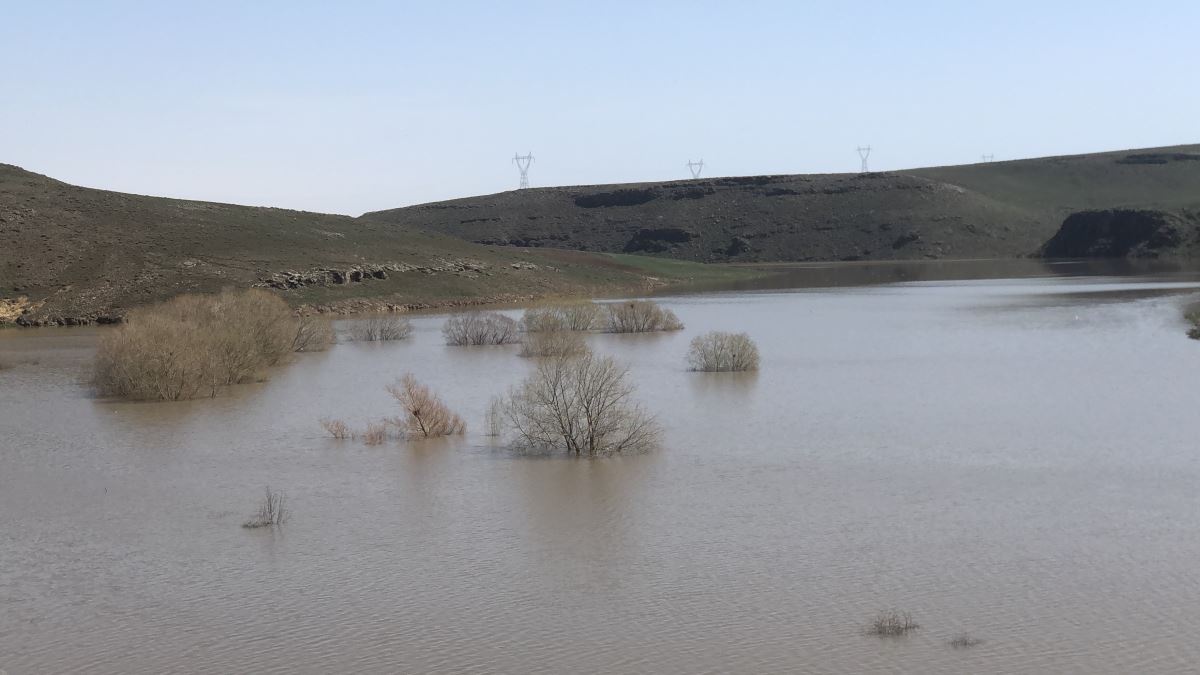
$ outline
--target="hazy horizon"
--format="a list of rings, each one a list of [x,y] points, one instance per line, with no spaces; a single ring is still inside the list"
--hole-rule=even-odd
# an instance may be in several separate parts
[[[999,160],[1197,143],[1200,93],[1187,86],[1197,61],[1191,27],[1200,24],[1200,7],[1182,2],[1089,4],[1086,13],[1025,2],[897,7],[882,3],[798,8],[789,4],[618,3],[582,8],[535,2],[516,6],[475,3],[439,7],[366,4],[333,8],[283,3],[105,3],[50,2],[11,8],[0,30],[0,53],[9,65],[0,80],[10,97],[0,109],[0,160],[77,185],[151,195],[349,214],[514,189],[519,178],[512,154],[533,152],[532,187],[688,179],[687,159],[705,159],[705,176],[852,172],[859,169],[855,146],[870,144],[873,171],[971,163],[989,153]]]

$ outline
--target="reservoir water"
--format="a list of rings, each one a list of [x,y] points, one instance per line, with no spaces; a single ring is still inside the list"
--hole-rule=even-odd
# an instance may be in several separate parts
[[[664,427],[663,446],[651,454],[595,461],[521,458],[482,434],[487,403],[531,371],[516,347],[454,348],[441,344],[439,315],[417,315],[412,339],[390,343],[344,343],[271,372],[269,382],[238,387],[216,398],[177,403],[131,403],[96,399],[82,383],[98,329],[0,330],[0,358],[18,364],[0,372],[0,668],[7,673],[785,673],[1175,673],[1200,665],[1200,570],[1200,343],[1186,338],[1181,308],[1200,297],[1196,273],[1098,274],[1091,269],[998,279],[968,266],[946,279],[877,283],[906,277],[883,267],[856,267],[846,282],[790,289],[786,283],[661,298],[688,326],[678,334],[588,336],[592,349],[628,362],[640,399]],[[397,412],[383,388],[408,371],[432,387],[469,422],[462,439],[372,445],[326,438],[317,419],[342,417],[357,427]],[[713,329],[747,331],[761,348],[762,371],[750,375],[688,373],[683,357],[691,337]],[[243,530],[265,486],[285,490],[293,518],[279,530]],[[880,639],[864,630],[880,609],[909,611],[922,628],[903,639]],[[947,641],[965,631],[983,643],[956,650]]]

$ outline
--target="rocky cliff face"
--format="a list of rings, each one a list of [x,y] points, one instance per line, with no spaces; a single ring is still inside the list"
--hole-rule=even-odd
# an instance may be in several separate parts
[[[1187,255],[1200,250],[1200,214],[1186,213],[1176,214],[1153,210],[1109,209],[1076,212],[1066,218],[1058,232],[1042,247],[1041,256],[1051,258],[1098,258],[1133,257],[1142,258],[1172,255]]]

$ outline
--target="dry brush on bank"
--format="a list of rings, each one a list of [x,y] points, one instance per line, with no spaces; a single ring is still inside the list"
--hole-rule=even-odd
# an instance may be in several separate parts
[[[607,332],[616,333],[634,333],[683,330],[683,324],[670,309],[666,309],[651,301],[639,300],[607,304]]]
[[[148,400],[175,400],[214,395],[220,387],[257,380],[267,368],[281,364],[296,350],[311,351],[328,347],[332,336],[317,322],[296,319],[287,304],[277,296],[260,288],[241,291],[228,291],[213,295],[184,295],[159,304],[131,311],[123,324],[101,336],[93,366],[92,383],[101,394]]]
[[[395,426],[403,430],[407,436],[425,438],[464,434],[466,429],[465,422],[445,405],[440,398],[426,386],[420,383],[410,374],[405,374],[396,385],[389,386],[387,390],[404,411],[405,415],[388,420]]]
[[[515,343],[520,340],[519,325],[515,320],[497,312],[471,312],[450,317],[443,325],[442,331],[447,345],[460,346],[500,345]]]
[[[356,322],[351,328],[349,333],[352,340],[357,341],[391,341],[407,339],[411,334],[412,330],[411,322],[406,317],[398,316],[376,316]]]
[[[692,340],[687,357],[688,365],[693,371],[716,372],[756,371],[759,366],[759,355],[757,347],[748,334],[713,331],[696,337]]]
[[[660,432],[657,422],[633,400],[634,388],[628,380],[628,370],[608,357],[585,352],[579,355],[554,357],[540,361],[535,372],[509,394],[505,401],[505,416],[515,433],[518,445],[529,451],[550,453],[559,452],[578,457],[595,457],[646,451],[656,445]]]

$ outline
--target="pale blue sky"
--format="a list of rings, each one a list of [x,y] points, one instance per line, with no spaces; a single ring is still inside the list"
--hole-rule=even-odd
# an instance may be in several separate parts
[[[533,186],[677,179],[687,176],[685,161],[703,156],[710,175],[857,171],[856,145],[871,143],[873,170],[973,162],[987,152],[999,159],[1200,142],[1200,2],[919,2],[413,2],[77,2],[0,0],[0,159],[72,183],[138,193],[350,213],[515,188],[514,151],[534,152]]]

